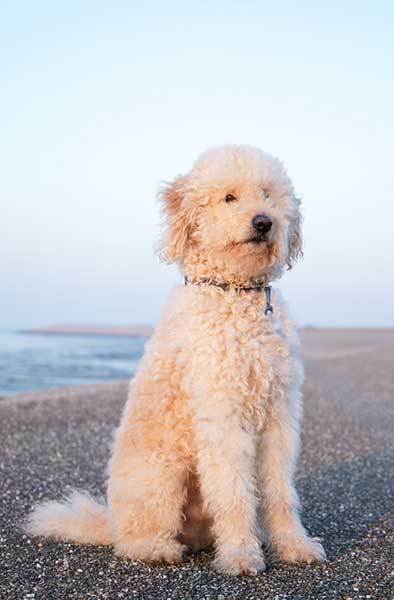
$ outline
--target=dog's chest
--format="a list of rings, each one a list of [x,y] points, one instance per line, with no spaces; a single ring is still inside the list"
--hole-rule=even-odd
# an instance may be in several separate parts
[[[185,379],[184,383],[186,394],[193,389],[193,379],[198,378],[198,389],[205,389],[209,380],[215,389],[228,390],[224,395],[232,405],[232,409],[239,412],[246,425],[251,425],[256,429],[262,429],[265,414],[272,399],[272,389],[289,373],[289,350],[284,328],[279,302],[275,302],[273,316],[264,315],[265,299],[262,295],[250,295],[240,296],[220,293],[215,290],[211,293],[197,294],[186,332],[181,338],[187,343],[179,345],[179,358],[184,367]],[[182,322],[182,333],[186,331]]]
[[[216,377],[223,377],[227,380],[220,385],[229,386],[229,393],[234,403],[233,408],[238,411],[245,427],[259,431],[263,428],[266,416],[275,395],[274,388],[282,388],[289,372],[289,350],[287,340],[283,330],[280,308],[277,304],[274,316],[265,316],[264,311],[264,298],[258,298],[251,302],[248,297],[232,302],[220,304],[213,310],[204,311],[204,323],[199,323],[198,331],[205,339],[202,343],[206,344],[206,335],[210,336],[209,352],[213,360],[207,361],[204,370],[205,375],[209,375],[208,369],[217,369]]]
[[[253,372],[264,370],[266,379],[271,377],[271,372],[280,368],[281,363],[286,362],[289,355],[288,343],[284,330],[281,307],[277,301],[274,308],[274,315],[266,316],[264,312],[265,300],[262,295],[246,295],[241,297],[227,294],[198,297],[197,310],[194,316],[189,331],[190,348],[193,353],[198,345],[209,346],[210,355],[217,355],[212,364],[217,364],[221,358],[228,363],[232,363],[235,370],[244,376],[246,372],[251,371],[251,385],[253,385]]]
[[[257,362],[270,363],[272,367],[277,363],[287,358],[289,354],[287,342],[282,322],[282,316],[278,306],[274,315],[265,315],[264,310],[264,304],[260,299],[260,302],[240,304],[239,308],[229,314],[223,324],[224,333],[228,338],[228,343],[234,345],[239,354],[245,354],[244,359],[246,363],[250,362],[254,364]]]
[[[238,317],[234,324],[234,328],[238,333],[233,337],[234,350],[239,359],[240,364],[239,369],[244,371],[248,388],[244,398],[242,413],[245,423],[250,425],[258,431],[263,428],[267,411],[271,410],[275,396],[276,390],[287,386],[287,381],[290,368],[289,360],[289,348],[278,319],[265,317],[262,311],[257,310],[254,315],[252,310],[242,318]]]

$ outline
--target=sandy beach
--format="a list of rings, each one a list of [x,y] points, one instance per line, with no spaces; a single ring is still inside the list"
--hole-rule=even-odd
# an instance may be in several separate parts
[[[105,466],[109,456],[112,433],[118,422],[127,392],[127,381],[18,395],[0,400],[0,428],[2,444],[0,459],[1,515],[0,598],[5,600],[38,599],[99,599],[178,600],[197,599],[214,600],[346,598],[388,599],[392,597],[393,573],[389,558],[394,543],[393,520],[393,453],[391,440],[394,422],[394,330],[329,330],[309,329],[302,332],[306,371],[303,446],[297,473],[298,486],[303,504],[303,521],[310,532],[321,537],[328,554],[328,563],[311,566],[289,566],[269,561],[267,572],[254,578],[222,576],[211,569],[211,553],[205,552],[189,558],[180,566],[147,565],[118,558],[110,549],[28,539],[17,527],[35,501],[60,497],[70,486],[88,490],[95,495],[103,495],[105,488]]]

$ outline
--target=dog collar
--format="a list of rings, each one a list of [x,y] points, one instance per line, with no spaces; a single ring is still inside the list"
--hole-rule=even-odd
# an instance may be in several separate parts
[[[223,291],[233,290],[237,292],[243,291],[247,292],[254,291],[260,291],[264,290],[265,294],[266,302],[264,313],[267,317],[269,314],[273,315],[273,307],[271,303],[271,293],[272,289],[271,286],[264,283],[258,283],[254,285],[244,286],[232,285],[228,283],[224,283],[218,282],[212,280],[204,279],[196,281],[189,281],[185,275],[184,282],[186,286],[190,284],[195,285],[202,285],[200,284],[210,285],[221,288]]]

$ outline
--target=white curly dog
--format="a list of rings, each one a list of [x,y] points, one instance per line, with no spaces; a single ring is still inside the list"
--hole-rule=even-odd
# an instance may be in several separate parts
[[[100,504],[88,495],[75,492],[63,502],[50,501],[36,507],[29,516],[26,528],[30,534],[93,544],[112,544],[119,555],[146,561],[179,562],[186,548],[196,551],[213,543],[216,549],[215,568],[228,574],[255,574],[265,569],[262,539],[286,562],[309,562],[326,559],[319,540],[308,536],[300,520],[298,498],[292,478],[299,445],[302,373],[297,336],[277,293],[270,295],[270,284],[302,255],[300,203],[282,163],[268,154],[250,146],[232,145],[210,149],[197,159],[190,172],[164,187],[160,193],[166,222],[161,248],[163,259],[179,264],[187,285],[177,287],[172,294],[162,319],[149,343],[131,388],[116,437],[109,465],[108,505]]]

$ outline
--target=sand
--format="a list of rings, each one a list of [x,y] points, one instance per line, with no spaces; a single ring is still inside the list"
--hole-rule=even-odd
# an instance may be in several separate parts
[[[1,599],[162,599],[243,599],[371,598],[387,600],[393,596],[392,585],[393,568],[389,560],[393,545],[393,455],[391,440],[394,421],[394,331],[311,330],[303,331],[306,372],[303,447],[297,474],[298,487],[304,507],[303,520],[310,532],[321,537],[328,553],[328,563],[314,566],[288,566],[270,561],[267,572],[254,578],[221,576],[211,569],[209,551],[190,558],[180,567],[150,566],[117,558],[110,549],[28,539],[18,529],[18,525],[34,501],[58,497],[71,486],[102,494],[105,488],[105,471],[113,428],[117,425],[127,392],[127,382],[32,393],[3,399],[0,403],[1,450],[0,457],[1,514],[0,595]]]

